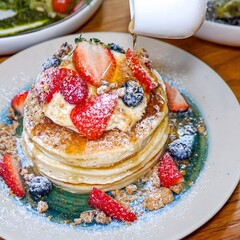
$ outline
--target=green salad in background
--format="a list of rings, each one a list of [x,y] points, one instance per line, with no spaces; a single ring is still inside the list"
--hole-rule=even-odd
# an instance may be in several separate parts
[[[3,37],[10,36],[22,33],[34,29],[40,28],[60,20],[64,18],[78,9],[85,4],[92,0],[0,0],[0,38]],[[5,17],[1,18],[1,14],[6,16],[6,13],[9,13],[9,17]]]
[[[208,5],[206,19],[211,21],[238,26],[240,26],[240,0],[210,0],[212,1],[208,1]]]

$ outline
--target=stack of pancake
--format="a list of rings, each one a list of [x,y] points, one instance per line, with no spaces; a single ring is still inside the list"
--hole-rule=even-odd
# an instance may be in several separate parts
[[[90,140],[84,137],[79,133],[68,128],[58,125],[44,115],[42,106],[37,97],[34,83],[29,93],[25,106],[24,117],[24,128],[22,138],[22,142],[23,148],[26,154],[32,162],[35,168],[40,174],[45,176],[57,186],[67,191],[77,193],[89,193],[94,186],[105,191],[118,189],[126,186],[136,181],[141,177],[152,167],[157,163],[161,154],[164,150],[165,144],[169,134],[167,100],[164,85],[159,75],[155,72],[159,81],[158,87],[151,92],[148,97],[148,103],[141,120],[137,121],[130,131],[125,132],[116,128],[105,132],[99,139],[94,140]]]

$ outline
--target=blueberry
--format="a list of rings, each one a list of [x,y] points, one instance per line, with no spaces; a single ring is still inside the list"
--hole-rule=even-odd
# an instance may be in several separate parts
[[[126,92],[122,99],[124,103],[127,107],[135,107],[139,105],[142,101],[144,97],[144,93],[143,89],[140,84],[136,81],[132,80],[128,80],[130,81],[124,82],[126,83],[122,86],[126,88]]]
[[[120,53],[126,54],[125,53],[124,49],[117,45],[118,44],[112,43],[107,44],[109,45],[110,49]]]
[[[184,160],[188,158],[192,155],[192,147],[188,141],[184,141],[184,140],[180,138],[180,139],[175,140],[171,143],[168,146],[168,150],[170,154],[174,159],[179,160]]]
[[[39,176],[37,176],[33,178],[29,184],[29,192],[34,199],[39,199],[45,196],[49,193],[52,188],[52,183],[45,177]]]
[[[44,70],[45,70],[51,67],[58,67],[61,63],[61,59],[54,56],[50,57],[46,60],[47,61],[43,63],[42,68]]]

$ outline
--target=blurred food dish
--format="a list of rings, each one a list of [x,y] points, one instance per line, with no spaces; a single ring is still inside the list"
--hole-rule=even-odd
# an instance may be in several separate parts
[[[25,48],[35,44],[46,40],[73,32],[87,21],[96,11],[103,0],[24,0],[13,1],[9,0],[2,0],[0,3],[0,55],[12,54]]]
[[[240,46],[240,0],[213,0],[208,2],[208,6],[207,10],[206,19],[200,29],[195,35],[200,38],[213,42],[233,46]]]

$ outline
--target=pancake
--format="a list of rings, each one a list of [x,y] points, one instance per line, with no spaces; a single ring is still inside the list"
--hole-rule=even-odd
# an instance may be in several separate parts
[[[44,114],[44,108],[37,95],[35,83],[29,92],[26,102],[24,113],[24,126],[22,138],[23,149],[32,162],[37,172],[47,177],[57,186],[67,191],[81,194],[90,192],[94,186],[106,191],[117,189],[128,185],[136,181],[155,165],[164,149],[169,132],[167,99],[164,86],[160,77],[155,71],[151,71],[158,80],[158,86],[146,95],[148,100],[147,104],[141,119],[136,121],[130,131],[124,131],[116,127],[106,131],[98,138],[93,140],[87,138],[71,127],[62,126],[51,119]],[[126,63],[122,69],[119,65],[117,71],[121,76],[121,84],[129,78],[133,78]],[[120,80],[115,74],[113,78]],[[121,54],[121,63],[124,58]],[[115,117],[119,115],[114,111]],[[129,74],[123,74],[123,71],[127,72]]]

